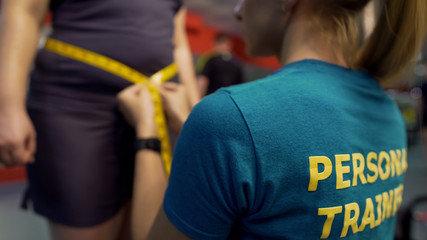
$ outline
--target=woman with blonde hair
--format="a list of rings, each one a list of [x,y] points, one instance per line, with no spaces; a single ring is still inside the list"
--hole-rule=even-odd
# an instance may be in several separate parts
[[[235,14],[242,23],[248,51],[253,56],[276,56],[284,67],[267,78],[238,86],[222,89],[207,97],[195,107],[184,125],[176,148],[170,177],[163,204],[151,228],[146,229],[150,239],[252,239],[393,239],[397,212],[402,202],[403,183],[407,165],[407,148],[404,122],[395,103],[384,91],[381,85],[389,83],[408,67],[419,51],[426,31],[427,2],[422,0],[386,0],[374,31],[366,42],[359,44],[357,17],[370,1],[366,0],[240,0]],[[142,148],[137,157],[139,174],[152,173],[152,183],[165,187],[160,166],[160,156],[149,148]],[[135,113],[152,108],[147,103],[136,99],[147,94],[146,89],[134,87],[123,92],[120,98],[125,113]],[[152,119],[136,114],[140,136],[155,138],[157,134],[145,127],[153,123]],[[145,185],[150,181],[141,181],[139,187],[160,206],[162,195],[157,190],[156,195]]]

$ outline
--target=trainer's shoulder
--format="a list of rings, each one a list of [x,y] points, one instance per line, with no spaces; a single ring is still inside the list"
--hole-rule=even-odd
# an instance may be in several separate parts
[[[253,103],[253,101],[267,99],[275,98],[277,97],[281,98],[285,98],[291,94],[293,90],[300,89],[304,89],[304,85],[300,78],[301,78],[298,74],[283,72],[276,72],[264,78],[259,79],[254,81],[232,86],[218,90],[218,92],[224,92],[229,94],[229,95],[236,103],[239,106],[241,102],[245,102],[245,101]]]
[[[235,96],[248,94],[249,95],[265,90],[278,84],[278,83],[282,77],[280,77],[274,74],[272,74],[272,75],[249,82],[248,82],[241,84],[235,85],[228,87],[222,88],[217,92],[226,92],[231,96]]]
[[[232,94],[228,91],[220,90],[205,97],[195,106],[190,115],[185,125],[190,125],[194,128],[197,128],[204,132],[208,131],[211,132],[222,132],[226,129],[233,128],[242,124],[243,120],[239,109],[232,97]]]

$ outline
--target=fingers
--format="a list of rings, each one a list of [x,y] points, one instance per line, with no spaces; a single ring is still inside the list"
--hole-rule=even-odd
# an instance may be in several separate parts
[[[24,143],[22,143],[20,144],[14,145],[11,152],[12,159],[15,164],[17,164],[25,162],[24,156],[25,154],[25,148]]]
[[[36,138],[35,133],[29,136],[25,142],[25,151],[23,155],[23,156],[25,163],[34,163],[35,160],[34,155],[36,151]]]
[[[143,98],[147,96],[148,95],[149,97],[149,92],[147,87],[145,85],[139,84],[135,84],[121,91],[117,96],[119,102],[125,103],[131,101],[135,101],[139,96],[139,98]]]
[[[36,145],[35,141],[36,135],[33,125],[26,112],[13,112],[7,115],[2,115],[2,121],[0,127],[0,162],[3,162],[6,166],[22,165],[32,161],[35,151]]]
[[[135,84],[128,87],[126,88],[120,92],[117,96],[119,100],[125,100],[129,98],[130,97],[137,96],[141,90],[142,86],[142,85]]]
[[[23,135],[22,141],[20,137],[12,141],[11,140],[4,144],[0,148],[0,159],[5,165],[10,166],[21,165],[34,162],[34,156],[36,149],[36,134],[32,125],[26,127],[28,127],[27,133]]]
[[[160,88],[160,90],[165,90],[174,91],[178,89],[181,85],[181,84],[173,82],[167,82],[163,84],[162,84]]]
[[[9,166],[9,167],[18,165],[25,164],[25,151],[20,147],[16,145],[9,145],[8,147],[4,148],[0,151],[0,159],[4,164],[5,166]]]
[[[147,98],[145,97],[150,97],[150,93],[147,87],[143,85],[141,85],[140,88],[139,96],[144,99],[144,97]],[[150,85],[151,87],[153,86],[151,85]]]
[[[125,100],[129,98],[132,98],[139,95],[144,94],[149,94],[148,88],[144,85],[140,84],[135,84],[128,87],[126,88],[120,92],[117,96],[119,100]],[[170,82],[166,82],[168,83],[165,83],[159,87],[159,91],[167,90],[168,91],[174,91],[182,87],[181,84]]]
[[[35,144],[35,139],[31,133],[25,140],[16,145],[14,145],[10,153],[11,157],[12,164],[15,165],[21,165],[34,162]]]
[[[11,157],[8,150],[3,148],[2,149],[1,151],[0,149],[0,161],[6,166],[12,166],[13,164]]]
[[[131,113],[131,110],[137,101],[139,93],[141,90],[141,85],[137,85],[135,84],[122,90],[117,96],[120,111],[124,114],[128,121],[133,127],[134,125],[134,120]]]
[[[120,92],[117,97],[119,104],[119,108],[122,113],[130,125],[137,128],[143,123],[150,123],[154,117],[154,112],[153,101],[149,92],[146,85],[133,85]]]
[[[176,95],[176,93],[178,93],[181,88],[183,88],[182,84],[174,83],[170,82],[172,83],[166,83],[162,85],[159,89],[159,91],[164,101],[166,97],[167,98],[173,97],[175,97],[171,95]]]
[[[11,141],[8,141],[1,145],[0,152],[0,160],[7,166],[13,166],[18,165],[21,161],[21,155],[19,147],[19,140],[15,140]]]

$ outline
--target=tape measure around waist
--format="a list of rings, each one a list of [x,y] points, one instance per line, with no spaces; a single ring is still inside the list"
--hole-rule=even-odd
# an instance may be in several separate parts
[[[160,96],[158,89],[155,87],[169,80],[173,77],[177,75],[178,71],[177,65],[173,63],[159,71],[150,77],[148,77],[136,70],[128,66],[117,61],[102,55],[73,45],[57,40],[49,38],[47,40],[44,49],[62,56],[96,67],[126,80],[135,84],[144,84],[148,89],[154,104],[155,116],[155,121],[157,125],[158,135],[161,142],[161,155],[167,176],[169,176],[172,162],[172,152],[170,143],[168,130]]]

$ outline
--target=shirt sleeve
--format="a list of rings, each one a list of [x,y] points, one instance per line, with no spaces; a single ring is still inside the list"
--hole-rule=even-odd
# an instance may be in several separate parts
[[[164,210],[172,224],[189,237],[195,239],[227,239],[234,222],[250,208],[254,194],[255,170],[255,155],[252,138],[243,118],[235,103],[225,89],[204,98],[204,100],[196,106],[184,126],[177,144],[176,150],[174,155],[171,174],[164,201]]]

